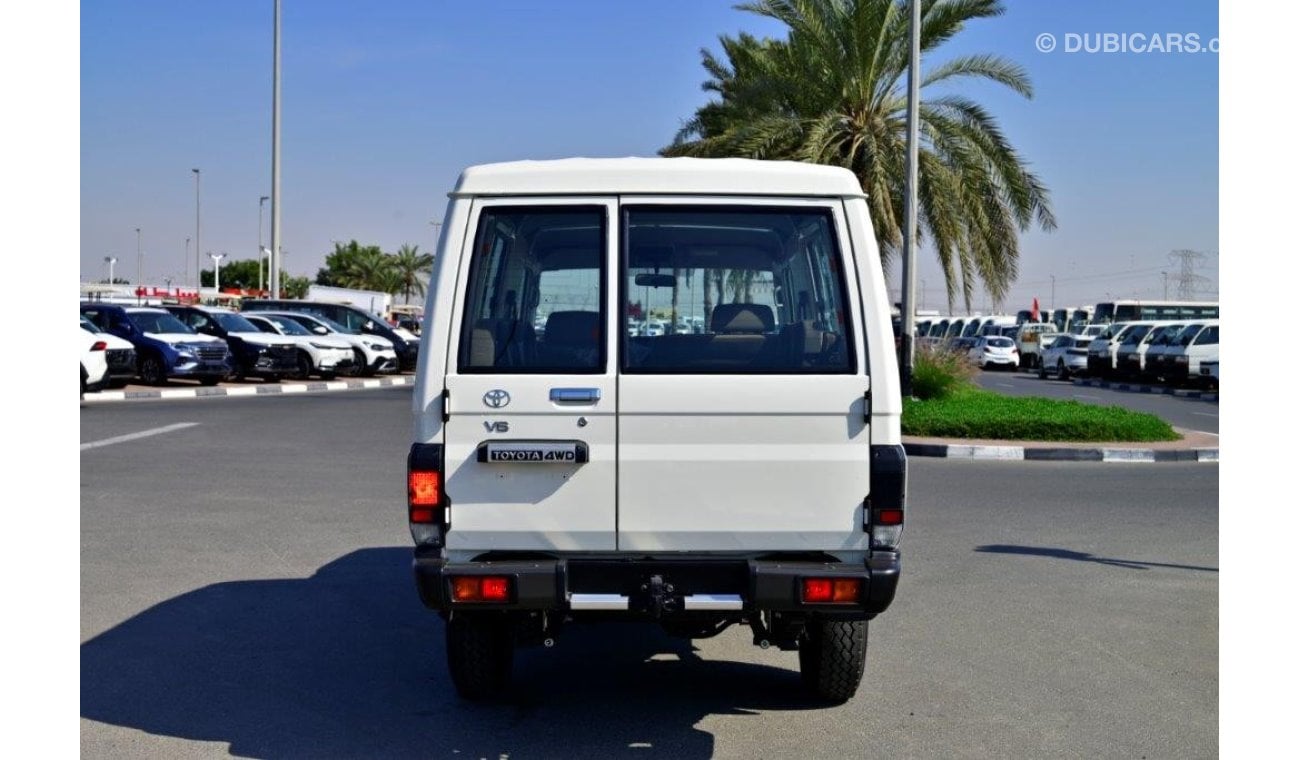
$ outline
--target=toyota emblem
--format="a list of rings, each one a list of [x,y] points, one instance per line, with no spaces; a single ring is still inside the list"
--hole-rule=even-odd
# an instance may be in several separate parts
[[[485,393],[483,397],[483,402],[488,406],[495,409],[499,409],[507,406],[510,401],[510,395],[504,390],[498,389],[494,389]]]

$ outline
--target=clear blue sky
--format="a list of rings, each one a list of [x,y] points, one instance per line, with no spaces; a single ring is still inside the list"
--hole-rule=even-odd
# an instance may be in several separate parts
[[[335,241],[355,239],[390,251],[407,242],[431,250],[448,191],[462,167],[481,162],[551,157],[653,155],[708,96],[701,89],[700,48],[719,50],[718,36],[742,31],[782,37],[784,28],[719,0],[661,0],[657,2],[480,2],[285,0],[282,6],[282,241],[290,274],[314,276]],[[1020,279],[1007,306],[1015,308],[1035,296],[1047,307],[1055,274],[1057,306],[1115,295],[1160,295],[1171,249],[1218,250],[1218,54],[1064,53],[1067,33],[1198,33],[1204,41],[1218,35],[1218,5],[1204,0],[1046,2],[1011,0],[1003,17],[975,23],[924,64],[967,52],[995,52],[1027,67],[1037,92],[1031,101],[989,85],[967,90],[995,113],[1012,140],[1050,188],[1060,228],[1024,236]],[[201,168],[202,247],[237,260],[256,256],[259,196],[270,195],[272,0],[84,2],[80,7],[80,278],[106,278],[105,254],[118,256],[117,275],[136,280],[136,227],[140,227],[145,281],[184,280],[186,239],[195,233],[195,167]],[[928,307],[941,300],[941,277],[931,252],[923,250],[919,270]],[[1034,40],[1045,31],[1060,41],[1054,53],[1038,52]],[[270,203],[266,203],[263,238],[270,244]],[[1217,257],[1201,273],[1217,283]]]

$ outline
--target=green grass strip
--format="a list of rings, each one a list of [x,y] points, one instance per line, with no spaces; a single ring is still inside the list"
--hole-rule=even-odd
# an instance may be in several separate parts
[[[1179,436],[1167,422],[1152,414],[1135,412],[1115,406],[1088,405],[1077,401],[1029,397],[1012,397],[978,389],[960,389],[944,399],[921,400],[905,398],[901,424],[903,435],[932,437],[1009,440],[1100,442],[1143,442],[1180,440]]]

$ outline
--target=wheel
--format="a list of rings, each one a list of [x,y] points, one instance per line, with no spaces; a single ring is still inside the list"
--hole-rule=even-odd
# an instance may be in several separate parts
[[[1047,378],[1047,374],[1045,368],[1039,367],[1037,374],[1038,378],[1044,380]]]
[[[357,374],[362,377],[374,377],[377,373],[375,366],[371,365],[367,362],[365,354],[359,349],[354,349],[354,354],[357,367]]]
[[[464,698],[470,700],[486,700],[500,695],[509,684],[513,661],[514,645],[508,619],[502,616],[463,614],[454,614],[447,624],[447,654],[449,671],[457,692]]]
[[[309,378],[315,368],[310,354],[304,351],[299,353],[297,361],[297,368],[291,377],[294,379],[305,380]]]
[[[200,384],[204,386],[215,386],[220,382],[221,378],[217,376],[204,376],[199,379]]]
[[[166,372],[163,364],[160,358],[156,355],[148,354],[141,358],[139,366],[139,375],[144,384],[157,386],[166,384]]]
[[[1059,380],[1068,380],[1070,375],[1068,370],[1064,364],[1063,360],[1058,360],[1057,371]]]
[[[983,363],[983,367],[982,368],[987,371],[992,369],[992,362],[987,361]]]
[[[846,702],[855,694],[864,673],[868,638],[867,621],[834,621],[813,619],[808,622],[800,642],[799,657],[801,678],[805,686],[820,698],[836,704]]]
[[[84,397],[87,387],[87,372],[83,365],[80,369],[80,399],[84,401]]]

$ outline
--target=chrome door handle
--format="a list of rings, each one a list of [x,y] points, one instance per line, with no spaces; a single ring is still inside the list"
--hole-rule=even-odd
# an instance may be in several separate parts
[[[600,388],[553,388],[550,392],[550,401],[554,403],[587,404],[593,404],[600,400]]]

